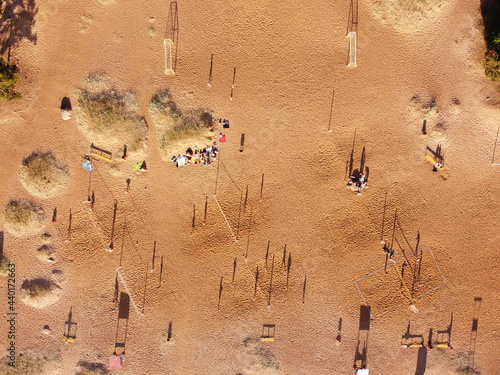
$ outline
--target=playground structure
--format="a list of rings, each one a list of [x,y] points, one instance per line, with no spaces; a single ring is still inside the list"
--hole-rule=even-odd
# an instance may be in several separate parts
[[[264,324],[263,327],[262,335],[261,336],[261,341],[266,342],[273,342],[275,339],[275,325],[273,324]]]
[[[175,75],[175,70],[178,42],[179,23],[178,18],[178,14],[177,1],[170,2],[167,24],[164,41],[165,68],[164,73],[167,75]]]
[[[111,162],[112,160],[112,153],[96,146],[92,143],[90,147],[90,156],[96,159],[98,159]]]
[[[405,333],[402,337],[401,340],[401,347],[404,348],[420,348],[425,346],[424,343],[424,339],[423,335],[416,335],[411,333],[410,330],[410,323],[408,323],[407,331]]]
[[[69,313],[68,318],[65,322],[63,336],[61,337],[61,341],[68,343],[74,343],[76,340],[77,323],[72,320],[72,308],[71,308]]]
[[[164,43],[165,63],[165,74],[167,75],[171,75],[175,74],[174,69],[173,71],[172,56],[172,51],[173,41],[170,39],[164,39]]]
[[[349,62],[347,66],[350,67],[357,67],[357,33],[354,31],[352,31],[347,34],[346,38],[349,38]]]
[[[351,0],[350,3],[347,31],[346,39],[347,37],[349,40],[349,59],[347,67],[357,67],[357,41],[358,19],[358,0]]]
[[[432,150],[431,148],[427,147],[424,155],[425,159],[429,161],[436,169],[443,169],[444,165],[444,157],[442,153],[442,149],[440,144],[438,144],[436,148],[436,150]]]
[[[399,306],[409,303],[412,308],[418,299],[440,288],[446,284],[446,280],[442,274],[438,264],[430,247],[424,247],[424,248],[401,258],[397,261],[393,261],[388,265],[372,272],[354,281],[362,299],[367,306],[371,306],[370,313],[371,317],[375,318],[395,309]],[[410,262],[413,258],[415,261],[412,267]],[[380,292],[378,293],[371,293],[376,290]],[[381,290],[387,291],[384,293],[380,293]],[[421,263],[426,262],[424,267]],[[367,299],[365,296],[371,296]],[[405,272],[408,267],[409,271]]]

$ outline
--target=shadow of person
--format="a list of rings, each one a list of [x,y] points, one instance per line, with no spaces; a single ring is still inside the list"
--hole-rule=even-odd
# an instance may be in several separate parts
[[[67,97],[63,97],[62,102],[61,100],[61,105],[60,109],[63,110],[72,110],[72,107],[70,99]]]

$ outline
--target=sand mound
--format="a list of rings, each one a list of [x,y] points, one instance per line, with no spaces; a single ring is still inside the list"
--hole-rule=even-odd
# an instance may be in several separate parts
[[[118,152],[122,150],[124,144],[128,145],[128,150],[132,153],[139,151],[145,146],[148,128],[145,119],[137,113],[138,107],[137,96],[131,91],[121,92],[113,88],[111,84],[104,75],[91,75],[86,79],[84,87],[77,89],[78,102],[77,119],[84,134],[86,134],[92,142],[101,147],[107,148],[112,152]]]
[[[69,174],[67,166],[57,160],[53,153],[49,151],[43,152],[34,152],[29,156],[23,160],[20,173],[20,180],[27,191],[36,196],[44,198],[50,197],[59,194],[66,185],[69,179]]]
[[[371,10],[374,17],[384,24],[389,25],[400,32],[411,32],[421,27],[424,22],[434,17],[439,13],[443,6],[450,2],[447,0],[374,0],[367,3]]]
[[[52,262],[54,261],[54,257],[53,255],[55,251],[52,247],[52,246],[45,244],[44,244],[37,249],[37,257],[41,260],[47,261],[48,262]]]
[[[12,234],[16,236],[26,236],[40,231],[43,229],[45,216],[43,209],[31,202],[12,200],[5,206],[5,228]]]
[[[49,280],[43,279],[36,279],[32,280],[25,280],[22,285],[21,290],[21,300],[26,304],[36,308],[43,308],[56,302],[61,292],[61,288],[56,285]]]
[[[156,129],[158,142],[163,156],[167,158],[173,155],[184,154],[187,148],[197,146],[202,148],[207,145],[211,145],[216,138],[216,130],[210,113],[202,109],[194,109],[182,111],[177,107],[168,90],[160,90],[154,95],[149,104],[149,112]]]
[[[263,345],[258,338],[246,338],[243,342],[246,358],[247,366],[242,372],[246,374],[273,375],[281,374],[280,366],[278,361],[267,346]]]

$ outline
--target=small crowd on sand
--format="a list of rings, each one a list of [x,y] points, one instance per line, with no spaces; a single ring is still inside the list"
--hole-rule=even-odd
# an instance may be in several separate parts
[[[366,178],[364,174],[361,174],[357,176],[352,175],[350,176],[347,184],[348,188],[352,188],[350,189],[355,190],[357,189],[357,194],[361,196],[361,190],[364,188],[368,188],[367,186],[367,182]]]
[[[192,164],[196,164],[209,165],[217,160],[218,148],[217,144],[215,141],[212,145],[208,145],[202,149],[201,149],[196,146],[194,148],[188,147],[184,155],[172,156],[171,160],[176,167]]]

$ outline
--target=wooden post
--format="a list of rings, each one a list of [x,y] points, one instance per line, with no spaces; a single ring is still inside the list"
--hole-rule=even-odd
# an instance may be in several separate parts
[[[251,232],[252,216],[252,205],[250,208],[249,225],[247,239],[247,244],[245,258],[245,262],[249,261],[248,260],[248,256],[250,239]]]
[[[214,54],[211,54],[210,68],[209,73],[209,77],[207,86],[210,87],[211,87],[211,83],[213,67],[213,60]]]
[[[267,271],[268,260],[270,245],[270,240],[268,240],[267,248],[265,258],[265,268]]]
[[[90,211],[92,211],[94,206],[95,200],[95,194],[93,189],[92,192],[90,202]]]
[[[235,86],[236,67],[234,67],[233,74],[233,78],[231,90],[230,97],[231,102],[233,99],[233,94]]]
[[[196,211],[196,207],[197,206],[193,205],[193,211],[192,226],[192,234],[194,233],[195,227],[195,223]]]
[[[237,264],[237,258],[235,257],[234,259],[233,266],[232,281],[231,282],[234,288],[234,283],[235,275]]]
[[[113,242],[115,226],[117,210],[118,201],[115,198],[114,203],[114,208],[112,224],[110,241],[110,245],[109,249],[111,249],[112,250],[114,246],[114,240]]]
[[[218,303],[218,308],[217,306],[219,313],[220,311],[220,307],[221,299],[223,288],[223,277],[222,275],[220,282],[219,292]]]
[[[305,297],[306,287],[307,279],[307,275],[305,275],[303,286],[303,292],[302,299],[302,303],[305,303]]]
[[[71,234],[72,218],[72,210],[70,209],[69,217],[68,234],[68,242],[71,238]]]
[[[208,196],[206,196],[204,211],[204,215],[203,226],[206,222],[207,215],[208,201]]]
[[[163,264],[163,256],[161,256],[160,271],[159,285],[158,288],[162,287],[161,286],[162,280]]]
[[[271,300],[272,286],[273,277],[274,265],[274,255],[273,253],[272,264],[271,273],[270,277],[270,281],[268,297],[268,303],[267,305],[269,313],[270,311]]]
[[[153,272],[154,270],[155,265],[156,249],[156,241],[154,241],[153,253],[152,258],[152,269],[151,267],[150,272]]]
[[[244,211],[242,212],[246,213],[246,210],[248,198],[248,185],[247,183],[246,190],[244,204]]]
[[[335,89],[333,89],[332,96],[330,112],[328,128],[328,132],[331,132],[331,125],[333,109],[334,99]]]
[[[287,268],[286,285],[287,290],[288,288],[289,277],[291,266],[292,261],[291,254],[291,253],[289,253],[288,258]]]
[[[239,151],[242,152],[244,151],[245,134],[246,133],[242,133],[241,136],[240,143],[240,147]]]
[[[281,266],[282,267],[286,265],[286,256],[287,246],[285,243],[284,247],[283,256]]]
[[[258,286],[259,271],[258,267],[257,265],[255,278],[254,293],[253,300],[257,299],[256,298],[257,284]]]

